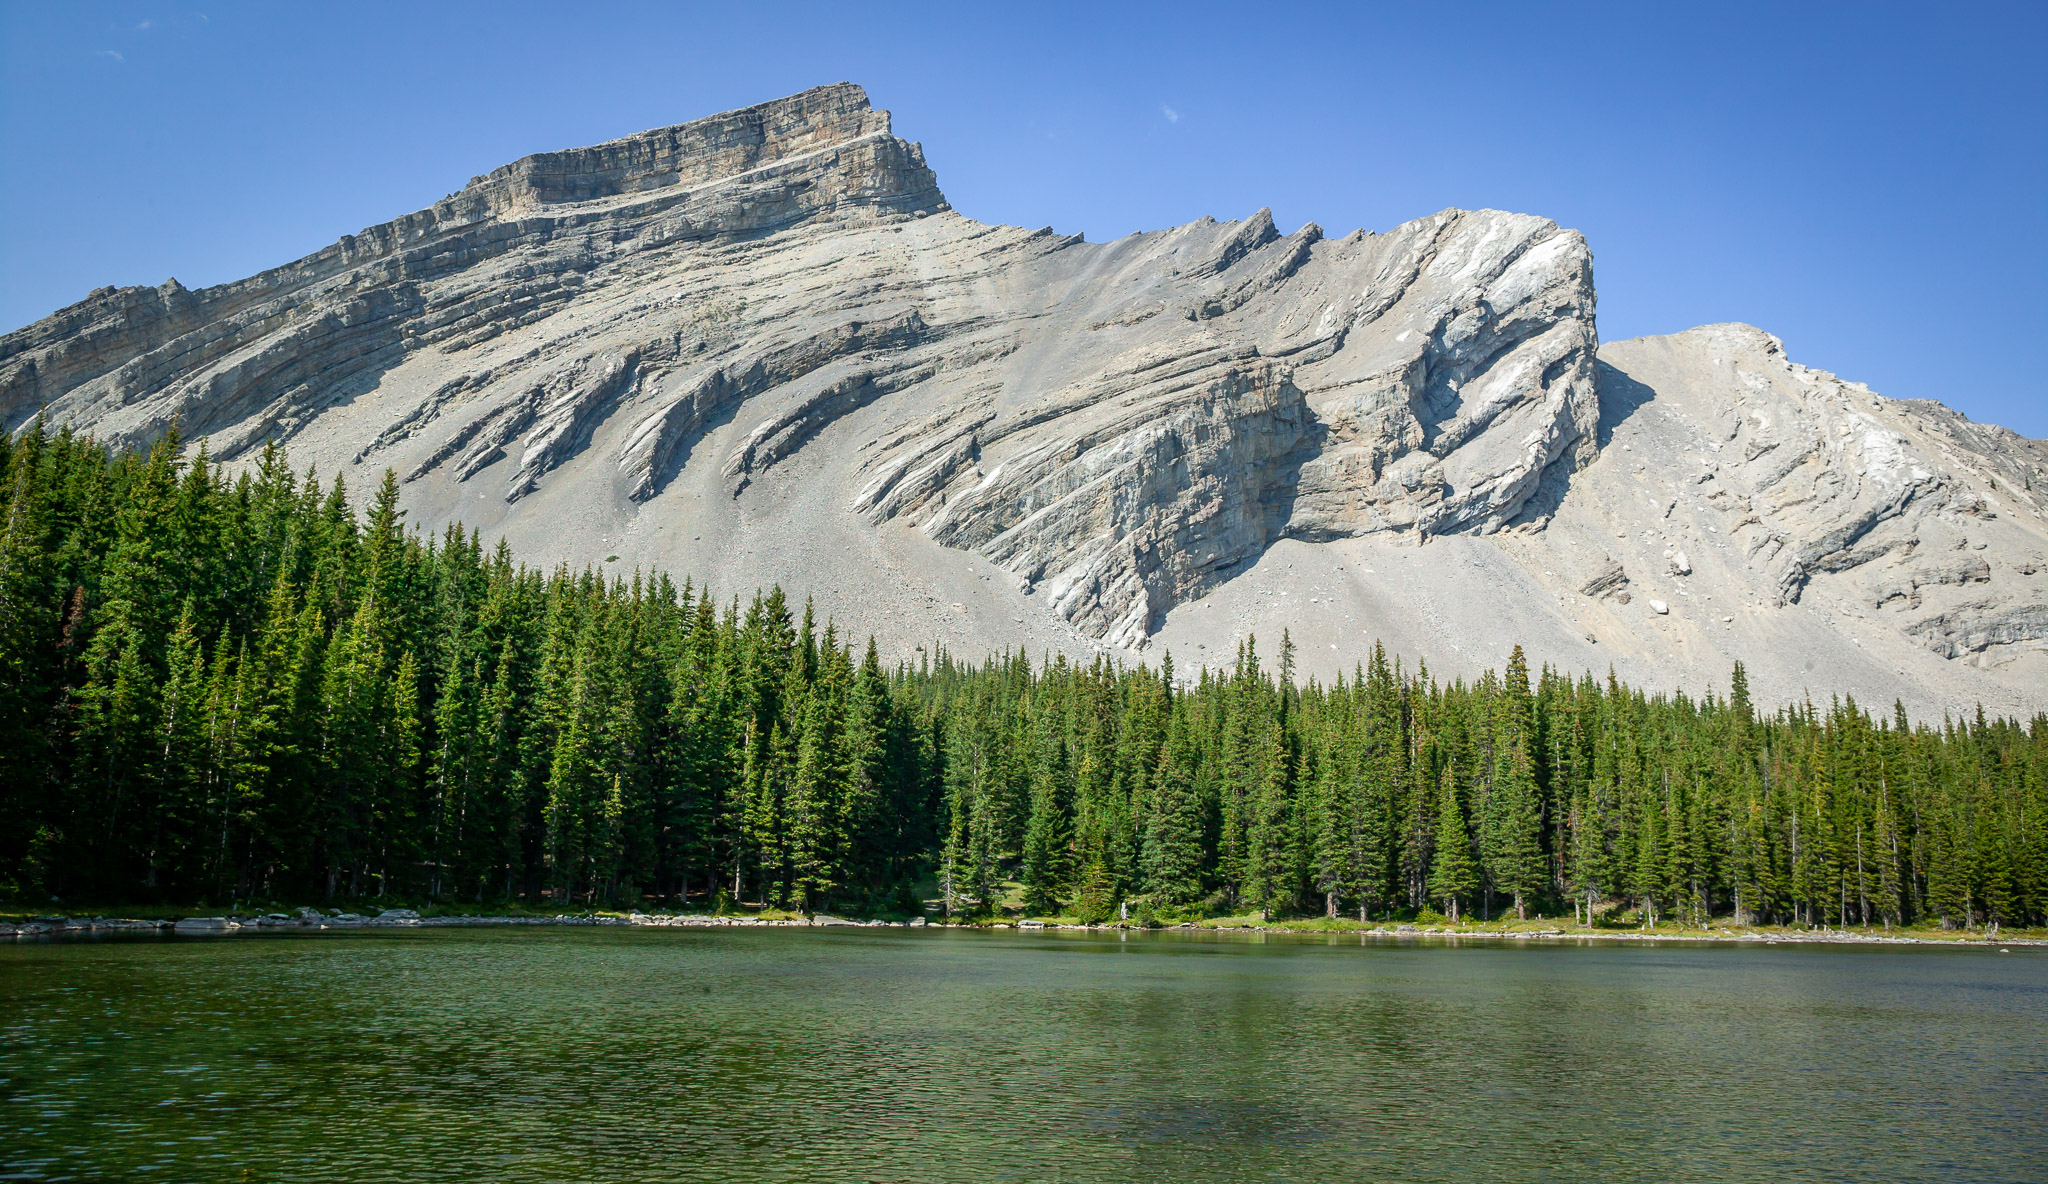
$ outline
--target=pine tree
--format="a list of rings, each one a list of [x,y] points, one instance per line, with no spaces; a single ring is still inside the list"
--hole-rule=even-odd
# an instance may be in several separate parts
[[[1343,739],[1326,734],[1339,726],[1325,721],[1319,758],[1315,761],[1316,774],[1308,780],[1306,795],[1310,822],[1309,848],[1313,890],[1324,897],[1326,917],[1336,917],[1340,896],[1358,883],[1357,852],[1351,832],[1353,800],[1356,796],[1352,765]]]
[[[892,775],[890,756],[891,735],[894,725],[892,702],[875,641],[870,638],[860,667],[848,695],[843,775],[846,792],[844,822],[848,853],[847,875],[875,892],[885,886],[892,873],[886,857],[895,830],[888,784]]]
[[[1277,719],[1269,727],[1261,780],[1253,800],[1247,839],[1247,898],[1267,920],[1294,905],[1297,892],[1296,849],[1294,838],[1292,787],[1293,763],[1284,729]]]
[[[54,571],[48,535],[50,514],[41,470],[44,462],[44,430],[40,419],[10,451],[0,473],[5,500],[0,506],[0,817],[19,821],[37,817],[43,806],[38,792],[52,776],[49,730],[42,726],[50,707],[55,628],[62,615],[61,601],[51,595]],[[24,850],[13,834],[0,839],[0,883],[18,880]],[[0,432],[0,445],[12,439]]]
[[[1430,896],[1444,903],[1447,916],[1455,923],[1461,919],[1460,902],[1468,899],[1478,886],[1478,875],[1470,850],[1471,842],[1450,769],[1446,766],[1441,776],[1436,809],[1437,827],[1434,844],[1435,859],[1429,881]]]
[[[1516,737],[1502,746],[1495,770],[1493,796],[1498,838],[1493,861],[1495,884],[1512,896],[1518,919],[1526,919],[1527,898],[1541,890],[1545,877],[1540,843],[1537,792],[1530,755],[1521,737]]]
[[[726,604],[657,574],[531,569],[457,525],[430,539],[408,527],[389,473],[359,515],[341,482],[296,477],[276,447],[236,475],[172,433],[142,453],[118,451],[41,424],[0,442],[0,891],[20,899],[244,903],[337,898],[696,903],[714,895],[792,905],[905,909],[908,886],[936,873],[949,911],[998,909],[1009,877],[1024,880],[1028,908],[1110,918],[1134,891],[1161,907],[1189,906],[1211,889],[1273,917],[1314,887],[1327,910],[1435,900],[1454,912],[1506,891],[1521,913],[1555,892],[1590,919],[1603,896],[1634,895],[1648,925],[1661,913],[1827,924],[2038,924],[2048,920],[2048,721],[1967,717],[1914,726],[1897,704],[1887,720],[1846,699],[1758,715],[1739,664],[1725,700],[1660,695],[1545,669],[1533,692],[1523,656],[1473,683],[1402,674],[1377,646],[1349,679],[1296,686],[1290,637],[1272,677],[1249,638],[1230,667],[1193,675],[1003,653],[976,664],[931,647],[916,664],[887,669],[871,637],[861,663],[813,609],[796,625],[780,588]]]
[[[1027,912],[1050,915],[1058,910],[1057,891],[1071,880],[1072,809],[1067,747],[1055,713],[1043,711],[1037,724],[1037,753],[1030,796],[1030,811],[1024,837],[1021,876],[1024,887],[1024,906]]]
[[[2004,835],[2010,828],[2001,824],[1994,802],[1984,801],[1977,805],[1974,833],[1976,884],[1975,897],[1982,902],[1984,918],[1989,924],[2007,924],[2013,920],[2013,887],[2009,855]]]
[[[1576,898],[1583,898],[1585,923],[1591,925],[1594,910],[1608,876],[1608,864],[1604,823],[1599,813],[1596,800],[1587,789],[1581,788],[1574,796],[1569,808],[1568,823],[1570,838],[1570,886]]]
[[[1176,712],[1171,723],[1156,801],[1144,838],[1143,857],[1145,892],[1168,906],[1189,904],[1201,897],[1201,804],[1196,780],[1198,755],[1185,712]]]
[[[224,801],[218,810],[208,811],[208,703],[208,670],[198,633],[195,605],[189,598],[166,646],[166,671],[156,728],[157,736],[147,792],[150,802],[142,851],[144,867],[142,888],[153,895],[160,887],[160,879],[174,868],[212,865],[216,873],[209,878],[214,894],[222,893],[227,851],[224,824],[220,843],[209,853],[205,843],[207,817],[225,817],[232,807]]]
[[[1391,885],[1397,866],[1394,832],[1395,799],[1405,780],[1403,765],[1406,752],[1398,679],[1388,661],[1384,647],[1376,641],[1364,684],[1363,747],[1357,758],[1358,773],[1350,803],[1349,840],[1352,874],[1347,890],[1358,905],[1362,924],[1371,910],[1392,897]]]
[[[415,862],[418,833],[420,773],[425,737],[425,722],[420,709],[420,667],[410,650],[402,654],[388,681],[389,705],[385,709],[386,728],[382,738],[385,764],[379,781],[372,826],[375,839],[380,895],[390,894],[404,880],[405,870]]]
[[[843,885],[845,788],[843,778],[844,688],[837,674],[841,657],[829,646],[821,664],[834,673],[818,680],[802,703],[800,728],[788,807],[788,833],[797,892],[805,908],[813,910],[828,907],[831,895]]]

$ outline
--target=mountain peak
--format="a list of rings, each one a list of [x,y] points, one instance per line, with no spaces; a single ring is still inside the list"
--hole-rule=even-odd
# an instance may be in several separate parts
[[[226,285],[112,288],[0,340],[0,423],[69,423],[111,444],[147,444],[174,422],[231,466],[271,442],[357,488],[394,469],[414,524],[464,523],[542,560],[654,566],[738,592],[775,583],[819,590],[820,610],[847,629],[977,650],[1143,651],[1170,645],[1195,662],[1223,659],[1242,634],[1317,636],[1300,668],[1325,677],[1373,637],[1446,671],[1524,643],[1532,660],[1665,686],[1720,678],[1741,657],[1764,698],[1794,697],[1807,680],[1880,701],[2038,706],[2048,668],[2048,456],[2035,444],[1888,400],[1788,361],[1776,339],[1747,325],[1710,326],[1668,338],[1598,345],[1591,251],[1582,235],[1530,214],[1448,209],[1375,234],[1328,239],[1313,222],[1283,235],[1268,210],[1092,244],[1045,230],[977,223],[950,210],[918,146],[899,139],[859,87],[843,83],[598,144],[520,157],[430,208],[362,231],[308,257]]]
[[[767,102],[584,147],[531,154],[473,180],[460,196],[481,196],[498,208],[584,202],[676,186],[693,187],[713,183],[801,156],[841,148],[869,138],[891,141],[905,150],[914,150],[891,136],[889,112],[873,109],[862,87],[842,81]]]

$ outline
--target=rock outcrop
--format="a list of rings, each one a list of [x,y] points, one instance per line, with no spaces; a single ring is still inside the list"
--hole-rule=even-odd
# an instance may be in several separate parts
[[[466,520],[544,560],[625,556],[741,589],[773,579],[819,590],[850,625],[900,634],[908,623],[959,645],[1138,649],[1276,555],[1356,556],[1446,538],[1492,549],[1529,587],[1362,583],[1389,633],[1416,619],[1507,620],[1490,597],[1543,606],[1575,646],[1625,626],[1581,614],[1640,613],[1646,583],[1715,585],[1783,614],[1810,607],[1815,586],[1850,587],[1899,643],[1929,654],[1978,655],[2048,636],[2038,583],[2042,447],[1930,405],[1894,402],[1785,361],[1774,340],[1740,326],[1599,348],[1590,252],[1580,235],[1529,215],[1449,210],[1379,233],[1282,232],[1267,211],[1092,244],[1075,235],[977,223],[951,210],[923,156],[854,85],[841,84],[684,125],[513,162],[419,213],[363,231],[295,263],[219,288],[109,288],[0,340],[0,418],[14,430],[41,414],[119,443],[146,443],[174,421],[230,463],[268,441],[358,484],[388,467],[402,475],[413,523]],[[1634,556],[1608,536],[1647,499],[1715,533]],[[1262,625],[1285,591],[1199,636]],[[1681,424],[1616,459],[1615,447],[1661,415]],[[1681,669],[1648,649],[1652,675]],[[1686,613],[1658,588],[1672,628]]]
[[[222,288],[101,291],[0,346],[0,409],[14,427],[39,409],[123,443],[146,441],[176,419],[230,461],[265,440],[294,441],[317,417],[375,397],[389,410],[363,426],[352,463],[398,466],[408,481],[493,482],[508,503],[532,496],[556,469],[587,451],[611,456],[627,501],[657,499],[709,424],[730,417],[747,428],[713,463],[736,498],[851,412],[891,397],[930,413],[871,452],[848,506],[879,523],[909,514],[939,543],[977,551],[1045,593],[1049,609],[1085,634],[1123,647],[1143,643],[1163,612],[1198,595],[1282,535],[1324,539],[1382,531],[1499,530],[1591,453],[1597,412],[1590,256],[1580,237],[1530,216],[1450,211],[1379,234],[1326,240],[1313,224],[1283,236],[1265,210],[1240,223],[1202,223],[1098,246],[1050,233],[979,225],[950,212],[916,146],[896,139],[856,86],[842,85],[589,149],[539,154],[480,178],[430,210],[364,232],[291,266]]]
[[[1610,385],[1647,388],[1664,414],[1682,416],[1686,437],[1658,434],[1644,455],[1645,485],[1668,503],[1660,518],[1691,525],[1685,534],[1729,554],[1714,582],[1773,607],[1797,606],[1820,580],[1840,599],[1871,608],[1898,633],[1950,658],[2048,638],[2048,582],[2038,578],[2038,557],[2048,545],[2048,444],[1971,422],[1937,403],[1885,399],[1865,386],[1788,361],[1779,339],[1747,325],[1715,325],[1668,337],[1614,343],[1601,351]],[[1685,550],[1668,550],[1667,571],[1674,579],[1694,574]]]

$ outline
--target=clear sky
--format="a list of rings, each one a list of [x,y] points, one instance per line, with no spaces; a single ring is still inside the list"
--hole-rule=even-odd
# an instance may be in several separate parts
[[[1451,205],[1542,214],[1585,233],[1595,252],[1602,336],[1608,340],[1735,319],[1781,335],[1792,358],[1902,397],[1937,397],[1976,418],[2048,438],[2048,333],[2042,322],[2048,234],[2048,4],[1660,4],[1026,5],[350,3],[0,3],[0,331],[30,322],[104,284],[218,283],[293,259],[356,229],[423,207],[480,173],[532,151],[582,145],[848,78],[895,114],[898,133],[920,141],[954,207],[975,218],[1084,232],[1092,240],[1270,205],[1283,228],[1382,229]]]

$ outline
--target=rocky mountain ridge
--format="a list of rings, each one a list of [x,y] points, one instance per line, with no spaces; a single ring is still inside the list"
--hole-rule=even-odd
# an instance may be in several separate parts
[[[922,155],[855,86],[843,84],[585,149],[535,154],[482,177],[427,210],[363,231],[293,264],[217,288],[109,288],[0,340],[0,416],[16,430],[40,413],[123,444],[149,441],[174,420],[230,462],[269,440],[357,485],[395,468],[416,524],[465,520],[539,560],[659,565],[736,591],[772,581],[814,590],[852,628],[968,648],[1188,649],[1213,662],[1239,630],[1338,629],[1306,668],[1340,670],[1369,635],[1455,670],[1466,645],[1519,618],[1537,655],[1664,684],[1723,678],[1729,649],[1783,695],[1803,680],[1934,705],[2048,706],[2048,600],[2041,571],[2048,446],[1795,366],[1765,333],[1732,325],[1600,346],[1589,248],[1580,235],[1529,215],[1450,210],[1376,234],[1283,233],[1267,211],[1092,244],[1050,231],[980,224],[950,209]],[[1745,612],[1708,614],[1695,638],[1672,616],[1696,595]],[[1820,654],[1803,669],[1779,668],[1785,652]]]

